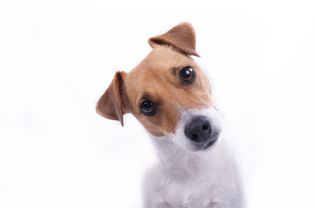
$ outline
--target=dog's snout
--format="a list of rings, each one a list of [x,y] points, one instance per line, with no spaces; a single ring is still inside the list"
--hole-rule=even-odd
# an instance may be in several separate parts
[[[202,142],[207,141],[210,137],[212,129],[211,124],[208,118],[204,116],[198,116],[194,118],[187,124],[186,125],[184,131],[185,135],[191,140],[195,142]]]

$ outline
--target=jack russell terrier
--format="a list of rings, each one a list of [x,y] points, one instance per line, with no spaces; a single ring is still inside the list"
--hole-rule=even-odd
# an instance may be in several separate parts
[[[149,39],[149,43],[153,50],[149,54],[144,60],[128,73],[121,71],[117,72],[108,88],[98,101],[96,109],[99,114],[108,119],[117,120],[123,125],[123,115],[130,112],[136,117],[148,132],[157,151],[159,162],[153,169],[146,174],[143,192],[144,197],[143,204],[145,208],[242,208],[242,193],[241,182],[235,160],[227,140],[227,136],[223,129],[220,116],[213,104],[209,81],[198,65],[190,56],[199,56],[195,49],[195,33],[193,27],[188,23],[182,23],[163,34]]]

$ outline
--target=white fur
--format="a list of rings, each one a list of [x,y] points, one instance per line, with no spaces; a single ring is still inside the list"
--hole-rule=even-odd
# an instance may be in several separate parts
[[[240,180],[234,156],[228,144],[227,136],[222,128],[219,114],[213,107],[199,111],[195,110],[183,111],[181,120],[177,126],[174,134],[170,134],[162,137],[156,137],[150,134],[160,160],[158,164],[147,173],[144,182],[144,208],[238,208],[242,207],[242,193]],[[207,116],[214,126],[221,131],[218,141],[206,150],[196,151],[188,138],[184,135],[184,124],[194,115],[202,115]]]

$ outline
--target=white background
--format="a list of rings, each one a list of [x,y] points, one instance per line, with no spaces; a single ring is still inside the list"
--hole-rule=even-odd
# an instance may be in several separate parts
[[[121,128],[119,123],[103,119],[95,113],[95,104],[110,82],[116,70],[129,71],[145,57],[151,50],[147,42],[148,38],[166,31],[182,21],[189,21],[194,25],[197,35],[197,50],[201,55],[197,60],[209,76],[213,87],[215,103],[224,115],[228,129],[234,140],[236,150],[242,170],[246,191],[247,205],[251,208],[282,207],[315,207],[314,195],[315,191],[315,136],[314,132],[315,104],[314,94],[315,86],[315,7],[312,1],[284,1],[276,0],[254,1],[152,1],[67,1],[0,1],[0,208],[7,208],[119,207],[140,208],[141,196],[140,190],[142,174],[155,160],[154,151],[143,128],[131,115],[125,116],[125,127]]]

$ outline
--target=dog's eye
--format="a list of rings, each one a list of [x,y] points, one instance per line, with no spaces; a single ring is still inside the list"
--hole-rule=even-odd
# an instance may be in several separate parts
[[[154,116],[156,113],[157,107],[154,103],[147,99],[145,100],[143,100],[140,105],[140,110],[144,115],[149,116]]]
[[[184,67],[180,70],[179,74],[181,81],[185,84],[191,84],[195,79],[195,75],[196,77],[194,69],[190,66],[186,66]]]

